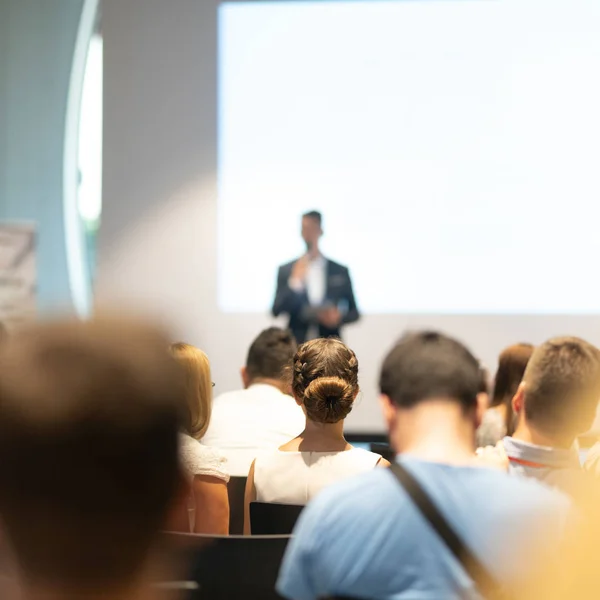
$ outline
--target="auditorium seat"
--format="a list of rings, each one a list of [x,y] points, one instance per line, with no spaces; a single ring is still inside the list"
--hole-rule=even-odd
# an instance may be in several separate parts
[[[230,518],[229,533],[232,535],[242,535],[244,527],[244,500],[247,477],[236,476],[231,477],[227,486],[230,511]]]
[[[278,600],[282,597],[275,592],[275,586],[282,558],[290,536],[218,536],[166,533],[164,537],[164,549],[169,560],[179,565],[188,565],[184,573],[177,573],[181,581],[160,583],[163,589],[171,587],[185,590],[184,600],[247,600],[251,598],[260,598],[264,600]]]
[[[250,502],[250,523],[252,535],[262,535],[291,534],[297,519],[304,507],[299,505],[295,505],[272,503]]]

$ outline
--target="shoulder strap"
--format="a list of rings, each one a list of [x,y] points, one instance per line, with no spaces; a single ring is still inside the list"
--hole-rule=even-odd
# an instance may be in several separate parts
[[[481,594],[489,600],[499,600],[508,597],[494,577],[472,552],[467,548],[451,526],[432,501],[412,474],[400,464],[393,462],[390,469],[400,484],[404,489],[423,516],[456,558],[473,581]]]

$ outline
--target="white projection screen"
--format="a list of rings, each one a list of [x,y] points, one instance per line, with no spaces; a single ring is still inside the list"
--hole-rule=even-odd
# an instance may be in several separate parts
[[[225,312],[265,312],[273,299],[276,266],[301,254],[298,216],[313,207],[324,213],[324,253],[350,267],[359,304],[365,313],[500,314],[598,313],[600,280],[590,267],[600,250],[597,226],[600,213],[600,3],[594,0],[369,1],[357,2],[234,2],[221,4],[219,15],[219,305]],[[508,283],[493,288],[492,278]]]
[[[379,365],[392,344],[406,329],[439,329],[463,340],[493,373],[501,348],[516,342],[539,343],[553,335],[573,334],[600,345],[600,293],[596,266],[600,252],[600,2],[596,0],[541,0],[191,1],[105,0],[103,7],[104,71],[103,208],[98,250],[97,300],[151,311],[170,324],[174,337],[201,347],[209,355],[216,394],[241,387],[239,372],[251,341],[262,328],[286,321],[270,317],[277,267],[303,253],[299,217],[305,210],[320,209],[324,218],[323,253],[349,267],[362,319],[343,329],[343,338],[359,356],[361,393],[345,427],[351,434],[385,431],[377,400]]]

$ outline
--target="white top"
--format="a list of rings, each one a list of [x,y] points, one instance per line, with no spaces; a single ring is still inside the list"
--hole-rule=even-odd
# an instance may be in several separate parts
[[[204,445],[187,434],[182,433],[179,435],[180,453],[180,458],[184,469],[190,481],[196,475],[205,475],[215,477],[228,483],[230,476],[225,466],[227,460],[215,449]]]
[[[305,281],[301,281],[290,278],[288,284],[290,288],[297,292],[302,292],[306,288],[308,299],[311,306],[321,306],[325,298],[326,290],[326,260],[321,254],[315,258],[309,261]]]
[[[272,453],[259,456],[255,461],[254,480],[257,501],[275,503],[304,505],[323,488],[336,482],[375,468],[382,456],[359,448],[353,448],[349,450],[340,452],[290,452],[278,450]]]
[[[228,470],[232,476],[247,476],[252,462],[259,453],[265,451],[272,451],[300,434],[305,428],[305,415],[292,397],[284,394],[274,386],[266,384],[255,384],[246,389],[223,394],[214,399],[210,425],[202,441],[205,445],[218,448],[220,453],[226,457]]]

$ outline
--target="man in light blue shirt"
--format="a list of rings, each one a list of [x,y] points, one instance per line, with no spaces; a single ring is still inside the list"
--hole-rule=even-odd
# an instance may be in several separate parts
[[[560,540],[569,503],[565,497],[533,481],[511,477],[502,471],[480,466],[474,455],[474,434],[485,406],[479,396],[479,363],[462,344],[439,333],[425,332],[404,336],[385,359],[380,380],[383,409],[393,446],[401,455],[400,462],[411,472],[465,544],[501,584],[513,588],[525,583],[535,570],[536,560],[549,561]],[[379,469],[325,489],[303,512],[283,562],[277,586],[279,593],[292,600],[311,600],[332,595],[381,600],[459,598],[480,598],[478,589],[449,549],[428,523],[389,470]]]

